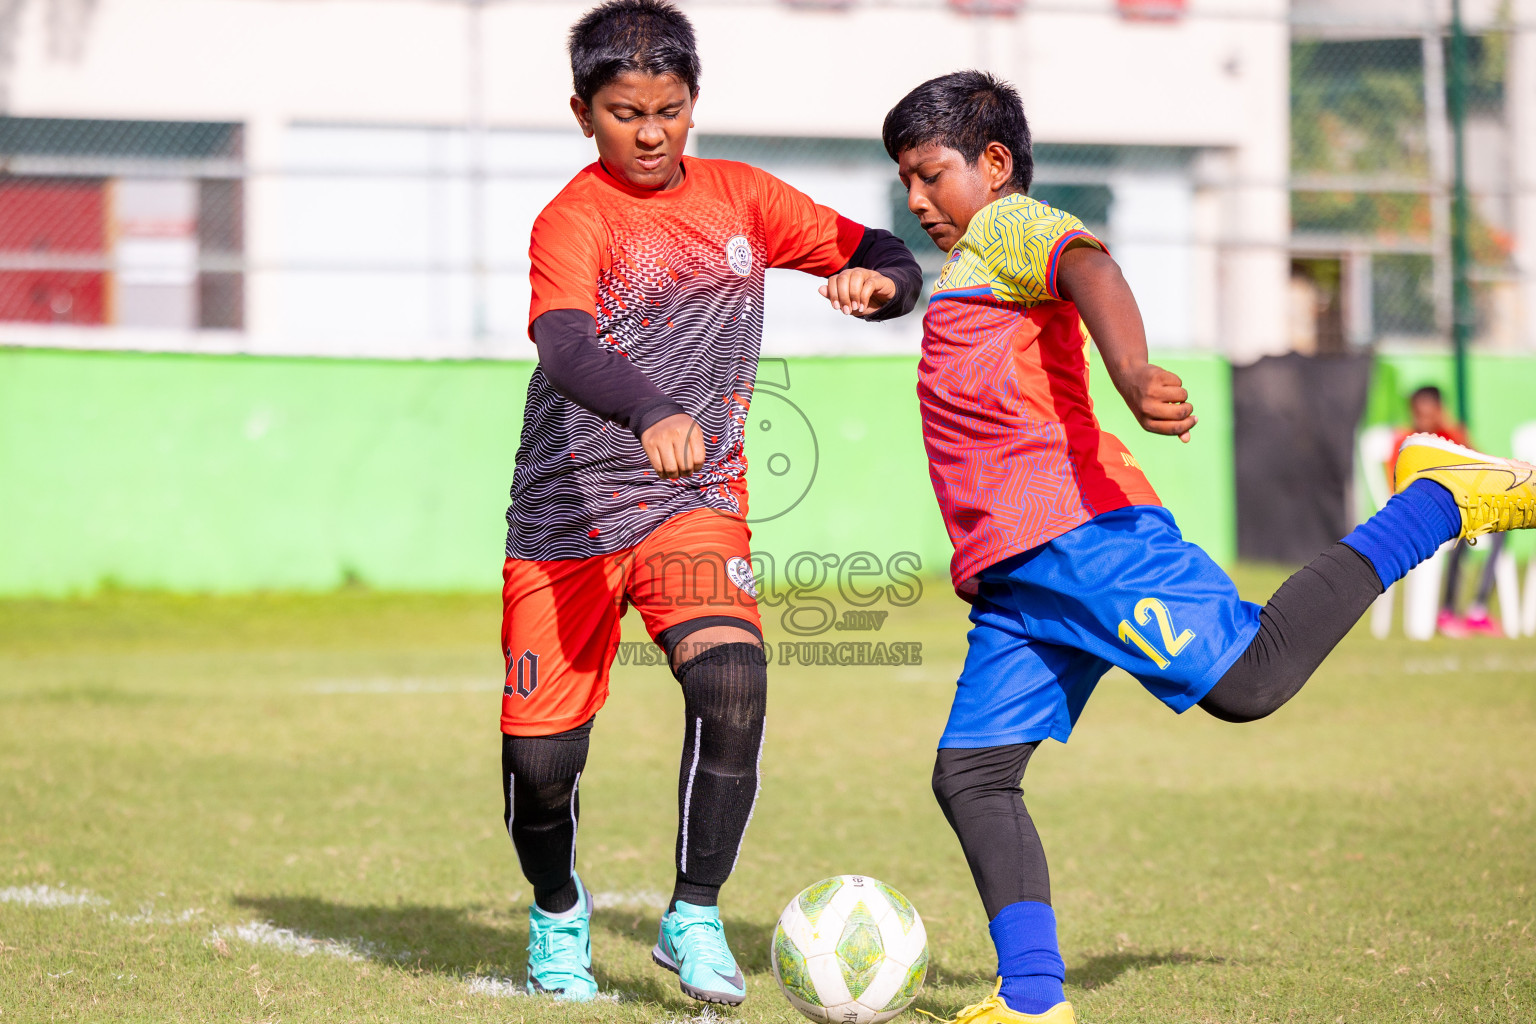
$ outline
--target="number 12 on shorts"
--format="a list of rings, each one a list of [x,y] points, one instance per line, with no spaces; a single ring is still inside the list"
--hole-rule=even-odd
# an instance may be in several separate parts
[[[1185,629],[1176,635],[1169,610],[1162,600],[1151,597],[1143,597],[1134,607],[1135,622],[1146,626],[1153,617],[1157,620],[1163,646],[1167,652],[1166,656],[1155,647],[1128,618],[1119,623],[1118,637],[1123,642],[1135,646],[1155,664],[1160,671],[1169,668],[1171,658],[1175,657],[1197,636],[1193,630]]]

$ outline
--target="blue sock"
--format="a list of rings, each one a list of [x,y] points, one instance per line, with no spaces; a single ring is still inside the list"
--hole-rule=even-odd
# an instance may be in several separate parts
[[[1462,525],[1460,510],[1449,490],[1431,480],[1421,479],[1390,499],[1380,511],[1352,531],[1342,542],[1370,561],[1386,589],[1402,578],[1407,572],[1431,556],[1443,543],[1459,536]]]
[[[1054,911],[1048,904],[1032,901],[1020,901],[1004,907],[991,922],[989,927],[998,955],[998,972],[1002,979],[1000,995],[1009,1008],[1019,1013],[1040,1014],[1065,1000],[1063,985],[1065,974],[1064,963],[1059,953]]]

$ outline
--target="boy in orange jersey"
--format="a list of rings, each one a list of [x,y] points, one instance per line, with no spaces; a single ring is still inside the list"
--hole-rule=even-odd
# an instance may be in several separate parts
[[[968,652],[932,775],[935,795],[960,841],[985,906],[999,962],[997,991],[955,1018],[966,1024],[1072,1024],[1043,849],[1019,787],[1031,754],[1047,736],[1065,742],[1101,675],[1118,665],[1177,713],[1196,705],[1224,721],[1248,722],[1270,714],[1291,698],[1382,590],[1450,538],[1536,525],[1536,469],[1421,433],[1406,440],[1397,459],[1396,494],[1378,514],[1288,580],[1263,608],[1240,600],[1230,579],[1197,547],[1185,541],[1125,445],[1098,426],[1087,389],[1087,336],[1098,345],[1113,382],[1145,430],[1188,440],[1197,420],[1179,377],[1151,363],[1136,302],[1107,248],[1075,218],[1028,197],[1032,168],[1028,125],[1015,90],[974,70],[933,79],[908,94],[887,116],[882,133],[915,215],[937,247],[949,253],[926,312],[918,388],[932,481],[954,545],[953,583],[972,605]]]
[[[531,381],[513,483],[504,574],[502,642],[507,668],[502,714],[504,819],[535,898],[531,909],[527,989],[581,1001],[597,994],[590,956],[590,900],[574,870],[579,786],[594,717],[604,702],[624,609],[635,605],[682,686],[686,716],[680,774],[675,884],[652,957],[695,999],[734,1005],[745,999],[744,979],[726,942],[716,901],[735,862],[756,796],[766,697],[766,666],[750,565],[743,429],[757,371],[766,268],[788,267],[826,278],[820,289],[834,310],[872,321],[910,312],[922,284],[917,263],[894,235],[848,221],[755,167],[683,156],[698,90],[699,63],[690,22],[665,0],[611,0],[585,15],[571,31],[572,109],[583,132],[596,141],[599,160],[579,173],[542,212],[532,229],[530,330],[541,362]]]

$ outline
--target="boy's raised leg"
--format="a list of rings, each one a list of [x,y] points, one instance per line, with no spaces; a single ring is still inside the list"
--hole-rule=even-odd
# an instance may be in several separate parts
[[[1398,493],[1376,514],[1285,582],[1261,611],[1259,631],[1247,649],[1199,703],[1201,707],[1220,719],[1237,722],[1252,721],[1272,713],[1298,692],[1329,653],[1381,593],[1450,540],[1536,526],[1536,466],[1479,453],[1433,435],[1410,436],[1400,451],[1395,484]]]

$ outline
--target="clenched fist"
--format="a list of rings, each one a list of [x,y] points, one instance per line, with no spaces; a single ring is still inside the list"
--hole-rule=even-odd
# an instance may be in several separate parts
[[[896,296],[896,285],[891,279],[876,271],[863,268],[851,268],[843,271],[829,278],[819,289],[819,294],[828,299],[833,309],[845,314],[862,317],[877,311]]]
[[[1150,363],[1145,363],[1127,373],[1119,383],[1124,398],[1143,429],[1151,433],[1177,436],[1186,444],[1190,439],[1190,432],[1199,420],[1193,415],[1187,392],[1177,374]]]
[[[690,415],[679,413],[665,418],[653,424],[642,433],[640,440],[654,470],[661,479],[674,479],[688,476],[704,464],[706,452],[700,428]]]

